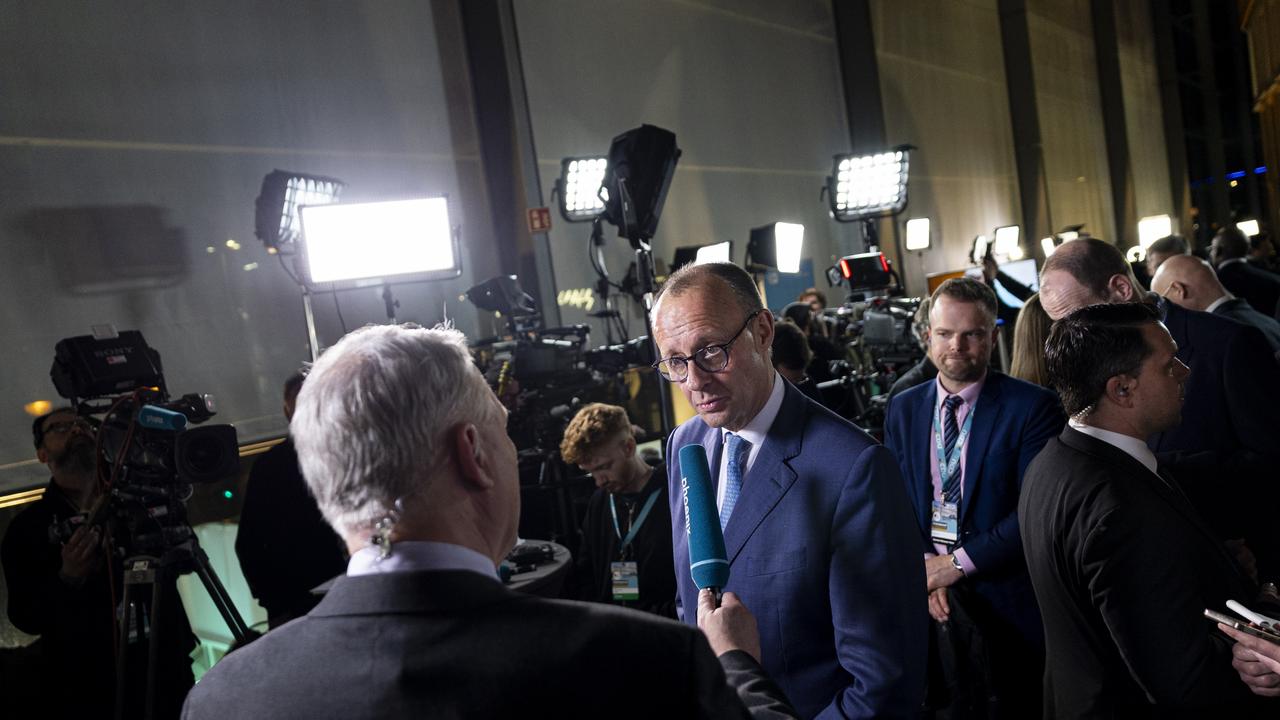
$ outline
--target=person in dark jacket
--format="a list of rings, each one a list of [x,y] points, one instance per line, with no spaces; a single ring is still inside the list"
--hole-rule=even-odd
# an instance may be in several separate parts
[[[32,425],[37,458],[49,467],[53,477],[41,497],[14,517],[0,546],[0,558],[8,590],[8,615],[15,628],[40,637],[48,664],[38,681],[44,685],[33,694],[47,699],[40,716],[62,718],[112,718],[115,709],[118,663],[123,657],[125,678],[124,717],[142,717],[145,705],[148,663],[154,661],[157,672],[154,698],[156,718],[176,718],[193,679],[190,652],[196,645],[172,573],[160,574],[160,620],[155,628],[138,618],[149,617],[152,598],[151,585],[141,586],[132,613],[121,608],[124,564],[109,548],[132,555],[129,534],[118,526],[110,510],[102,523],[89,526],[88,519],[104,496],[99,481],[93,427],[70,408],[62,408],[37,418]],[[120,637],[117,617],[133,617],[123,649],[116,647]],[[151,631],[158,632],[159,647],[153,657],[149,651]],[[57,527],[72,532],[66,537],[51,531]]]
[[[580,409],[566,429],[560,448],[563,459],[590,474],[598,487],[589,501],[582,529],[582,540],[574,568],[574,586],[577,599],[616,604],[674,618],[676,585],[672,557],[671,526],[665,465],[651,466],[638,455],[631,423],[623,407],[594,402]]]
[[[310,591],[343,572],[346,566],[346,554],[340,539],[323,519],[303,480],[292,438],[287,438],[256,459],[251,470],[240,519],[235,549],[252,594],[267,612],[269,626],[273,629],[310,611],[321,599]],[[287,420],[292,418],[296,398],[305,377],[299,373],[289,378],[284,386],[284,413]]]

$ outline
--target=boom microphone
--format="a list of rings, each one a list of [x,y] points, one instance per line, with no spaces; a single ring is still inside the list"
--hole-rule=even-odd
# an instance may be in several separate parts
[[[715,500],[715,491],[712,482],[705,447],[695,444],[680,447],[681,486],[685,515],[685,527],[688,540],[688,553],[692,578],[699,589],[711,589],[716,592],[724,588],[729,579],[729,564]]]

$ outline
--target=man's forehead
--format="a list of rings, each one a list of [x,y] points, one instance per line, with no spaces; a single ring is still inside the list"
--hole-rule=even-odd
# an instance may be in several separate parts
[[[42,424],[42,428],[47,430],[51,425],[69,420],[74,420],[77,416],[75,412],[71,410],[59,410],[51,413],[45,418]]]

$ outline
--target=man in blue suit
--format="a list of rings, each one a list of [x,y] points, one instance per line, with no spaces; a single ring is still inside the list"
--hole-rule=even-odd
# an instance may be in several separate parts
[[[1044,651],[1043,630],[1022,551],[1017,510],[1023,474],[1030,461],[1066,423],[1055,394],[1040,387],[988,369],[996,335],[997,299],[990,287],[973,279],[959,278],[945,281],[933,294],[928,335],[929,354],[940,371],[936,379],[899,394],[888,407],[884,444],[896,455],[915,511],[918,551],[923,553],[929,598],[929,614],[941,624],[952,620],[953,603],[963,605],[964,620],[981,634],[986,658],[971,642],[967,648],[951,647],[956,665],[946,675],[951,682],[931,677],[931,687],[956,686],[957,694],[934,701],[954,708],[987,704],[987,712],[1012,717],[1032,717],[1040,712],[1039,682]],[[962,631],[954,626],[937,637],[956,638]],[[986,677],[984,692],[975,692],[974,685]]]
[[[925,584],[908,500],[893,456],[857,427],[811,401],[777,375],[768,358],[775,324],[747,272],[730,264],[714,263],[684,267],[668,278],[652,311],[654,335],[661,357],[656,368],[683,392],[698,414],[675,430],[668,442],[669,482],[677,489],[682,475],[677,451],[688,444],[704,445],[717,483],[717,498],[732,575],[724,589],[734,591],[758,618],[763,665],[803,717],[915,717],[923,698],[927,644]],[[673,490],[671,505],[678,613],[685,622],[694,624],[697,592],[689,572],[688,541],[680,493]]]

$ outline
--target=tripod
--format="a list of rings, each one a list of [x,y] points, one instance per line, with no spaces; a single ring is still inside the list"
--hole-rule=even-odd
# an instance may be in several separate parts
[[[194,570],[239,645],[256,636],[239,614],[225,588],[211,567],[207,557],[193,532],[184,543],[170,548],[159,558],[152,555],[137,555],[127,558],[124,563],[122,607],[125,613],[120,624],[116,663],[116,720],[124,720],[128,682],[128,652],[131,629],[141,629],[149,633],[146,660],[145,719],[149,720],[154,717],[163,620],[161,610],[169,580]],[[145,586],[150,586],[150,606],[148,615],[143,615],[140,600],[148,595]]]

